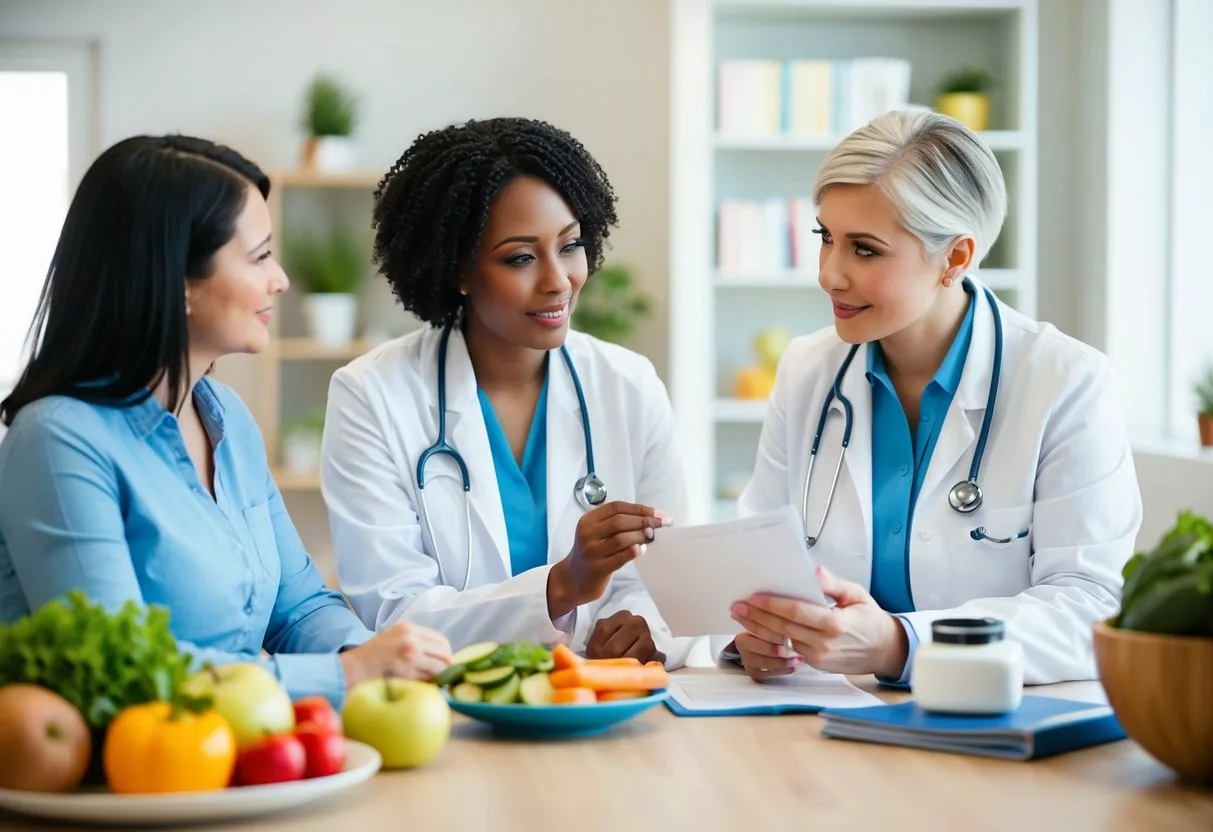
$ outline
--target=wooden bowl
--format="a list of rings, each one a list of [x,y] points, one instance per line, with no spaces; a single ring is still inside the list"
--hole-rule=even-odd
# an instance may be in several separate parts
[[[1117,629],[1101,621],[1094,627],[1094,650],[1100,680],[1118,720],[1128,735],[1155,758],[1185,778],[1202,782],[1213,781],[1213,638],[1193,636],[1171,636]]]

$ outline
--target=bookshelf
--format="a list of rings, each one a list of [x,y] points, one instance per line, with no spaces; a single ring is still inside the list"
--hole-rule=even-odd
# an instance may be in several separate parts
[[[671,45],[670,390],[686,458],[691,523],[725,518],[734,512],[736,495],[750,476],[766,407],[766,398],[737,398],[734,374],[756,360],[753,341],[764,330],[781,327],[795,337],[833,324],[828,300],[818,286],[814,251],[797,263],[770,265],[722,268],[720,252],[721,202],[810,199],[817,166],[850,128],[833,123],[815,132],[791,124],[788,85],[794,62],[830,62],[831,66],[870,58],[891,59],[909,64],[908,105],[931,106],[940,80],[960,68],[979,67],[995,76],[990,98],[990,129],[981,133],[999,160],[1008,185],[1009,213],[998,242],[977,275],[1006,302],[1032,316],[1036,312],[1036,121],[1037,47],[1036,0],[671,0]],[[722,117],[722,64],[735,61],[777,62],[783,67],[780,102],[784,117],[779,127],[745,133]]]

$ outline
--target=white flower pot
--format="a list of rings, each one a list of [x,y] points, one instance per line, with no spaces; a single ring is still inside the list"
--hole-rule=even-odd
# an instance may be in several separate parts
[[[317,171],[325,173],[339,173],[353,171],[357,165],[357,156],[354,142],[350,137],[326,136],[317,138],[315,149],[314,165]]]
[[[298,475],[307,475],[316,472],[319,468],[321,452],[321,435],[307,432],[284,435],[282,442],[282,454],[283,466],[288,472]]]
[[[357,295],[350,293],[320,293],[304,295],[303,300],[303,312],[312,336],[323,345],[330,347],[340,347],[348,344],[354,339],[357,316]]]

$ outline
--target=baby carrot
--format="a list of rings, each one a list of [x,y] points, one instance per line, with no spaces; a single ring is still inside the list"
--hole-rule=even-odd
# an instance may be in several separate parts
[[[591,704],[596,702],[597,698],[594,691],[587,688],[572,687],[554,690],[552,698],[552,704],[556,705],[561,704]]]
[[[572,668],[552,672],[548,678],[554,688],[586,687],[598,691],[618,690],[633,691],[648,691],[663,688],[668,685],[668,674],[662,667],[593,665],[584,663]]]
[[[597,693],[597,701],[602,702],[606,702],[626,700],[645,697],[649,695],[649,691],[601,691]]]
[[[558,671],[574,667],[581,663],[584,660],[575,653],[567,645],[559,644],[552,648],[552,656],[554,669]]]

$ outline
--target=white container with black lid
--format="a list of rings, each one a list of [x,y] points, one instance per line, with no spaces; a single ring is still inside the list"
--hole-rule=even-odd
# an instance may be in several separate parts
[[[956,618],[935,620],[932,624],[932,639],[930,643],[921,644],[914,657],[910,680],[914,701],[925,710],[943,713],[997,715],[1015,710],[1023,698],[1023,657],[1021,644],[1005,639],[1005,623],[995,618]]]

